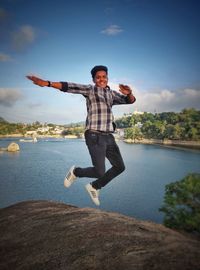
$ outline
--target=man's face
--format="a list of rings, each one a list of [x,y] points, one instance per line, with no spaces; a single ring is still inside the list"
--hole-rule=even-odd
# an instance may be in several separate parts
[[[108,81],[108,77],[105,71],[97,71],[97,73],[96,73],[94,78],[93,81],[97,87],[105,88],[107,85]]]

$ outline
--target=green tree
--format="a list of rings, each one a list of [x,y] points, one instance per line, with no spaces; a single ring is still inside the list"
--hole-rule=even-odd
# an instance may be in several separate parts
[[[165,128],[166,124],[166,121],[157,121],[154,123],[155,129],[155,133],[154,137],[159,139],[163,139],[164,137],[165,130],[166,126]]]
[[[198,140],[198,130],[196,128],[192,127],[191,128],[188,132],[187,134],[189,139],[194,140]]]
[[[158,120],[154,122],[153,123],[149,121],[145,122],[142,127],[141,130],[145,137],[148,138],[162,139],[164,138],[166,122],[164,121],[158,121]]]
[[[141,129],[142,133],[145,137],[149,139],[150,138],[152,138],[152,129],[153,123],[149,120],[147,120],[143,125]]]
[[[72,135],[72,130],[70,129],[66,129],[62,131],[61,134],[63,136]]]
[[[178,124],[175,125],[169,124],[166,127],[165,134],[165,138],[171,139],[178,140],[185,138],[185,128],[181,126]]]
[[[117,118],[115,122],[118,128],[126,128],[131,126],[130,123],[130,121],[131,117],[129,116],[125,116],[125,114],[122,118],[118,119]]]
[[[167,122],[169,124],[174,124],[178,123],[179,119],[179,117],[177,113],[173,112],[163,112],[161,113],[156,115],[156,116],[158,119],[158,120]]]
[[[141,115],[137,114],[133,114],[130,118],[129,124],[129,128],[131,126],[132,127],[136,125],[134,124],[138,124],[136,123],[141,122]]]
[[[152,124],[155,120],[155,117],[152,113],[144,112],[145,113],[141,115],[141,122],[144,123],[148,121],[152,122]]]
[[[166,185],[165,189],[164,204],[159,210],[165,213],[164,223],[167,227],[190,231],[190,232],[195,231],[200,232],[200,174],[196,173],[192,173],[187,175],[186,177],[179,181]]]
[[[136,126],[135,126],[131,128],[126,128],[124,132],[124,136],[126,139],[130,139],[134,140],[143,138],[142,137],[142,134],[140,128],[139,128]]]

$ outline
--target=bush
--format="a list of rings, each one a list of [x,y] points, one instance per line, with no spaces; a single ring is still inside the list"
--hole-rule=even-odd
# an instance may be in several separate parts
[[[192,173],[187,175],[186,177],[179,181],[166,185],[165,189],[164,204],[159,210],[165,213],[164,223],[167,227],[184,230],[188,231],[193,232],[193,231],[200,232],[200,174],[196,173]]]

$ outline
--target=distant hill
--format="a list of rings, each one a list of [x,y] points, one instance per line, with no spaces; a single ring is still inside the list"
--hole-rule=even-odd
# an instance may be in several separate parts
[[[0,117],[0,122],[7,122],[4,118]]]
[[[85,125],[85,122],[83,121],[79,122],[78,122],[66,124],[63,126],[66,128],[72,127],[83,126]]]

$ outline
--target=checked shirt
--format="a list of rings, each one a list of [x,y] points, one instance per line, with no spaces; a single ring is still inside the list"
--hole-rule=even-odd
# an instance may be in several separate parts
[[[106,88],[102,88],[91,85],[86,85],[67,82],[61,82],[62,86],[61,91],[76,94],[80,94],[84,96],[86,100],[87,111],[86,126],[86,130],[89,129],[101,131],[106,132],[113,132],[114,130],[113,126],[114,118],[112,112],[112,106],[115,105],[125,104],[129,104],[129,100],[128,100],[127,96],[121,94],[111,89],[107,86]]]

